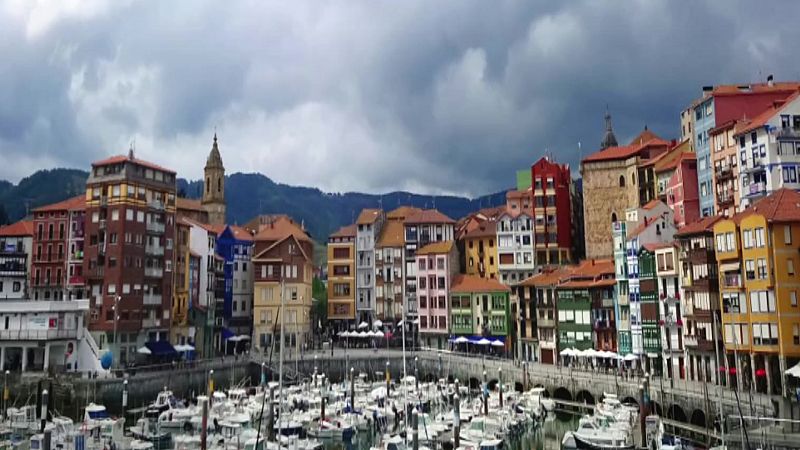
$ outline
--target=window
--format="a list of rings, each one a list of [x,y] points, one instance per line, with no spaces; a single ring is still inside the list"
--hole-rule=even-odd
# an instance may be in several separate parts
[[[756,247],[761,248],[765,247],[764,234],[764,227],[760,227],[755,229],[755,243]]]
[[[794,323],[793,328],[793,344],[796,345],[800,345],[800,325]]]
[[[754,280],[755,278],[755,264],[754,260],[746,260],[745,262],[745,266],[746,278],[749,280]]]
[[[761,279],[766,279],[767,277],[767,270],[766,259],[764,258],[759,258],[757,262],[758,268],[758,278]]]
[[[749,249],[753,247],[753,235],[752,230],[748,229],[746,229],[743,233],[743,244],[742,244],[745,249]]]
[[[785,225],[784,228],[784,243],[789,246],[792,242],[791,227],[791,225]]]
[[[790,303],[792,307],[797,307],[798,303],[797,302],[797,293],[795,290],[791,290],[793,291],[790,291]]]
[[[619,180],[619,186],[621,187],[625,187],[625,179],[624,175],[620,175]]]

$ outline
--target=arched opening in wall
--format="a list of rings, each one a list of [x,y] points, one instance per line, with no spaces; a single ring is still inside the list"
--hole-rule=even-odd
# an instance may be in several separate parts
[[[707,421],[705,412],[700,409],[695,409],[692,413],[691,420],[691,424],[705,429]]]
[[[636,184],[636,176],[634,172],[632,175],[631,173],[631,182],[632,186],[635,186]]]
[[[558,387],[554,392],[554,398],[557,399],[563,400],[572,401],[572,396],[568,389],[567,389],[563,387]]]
[[[217,181],[217,192],[221,192],[222,182],[221,178],[218,178]]]
[[[685,423],[687,422],[687,417],[685,412],[682,407],[676,404],[672,404],[669,408],[667,412],[667,418],[670,419]]]
[[[619,186],[621,187],[625,187],[625,179],[624,175],[620,175],[619,180]]]
[[[652,409],[651,413],[658,415],[663,417],[663,408],[660,403],[653,401],[651,403],[651,409]]]
[[[481,385],[481,383],[479,379],[474,377],[470,377],[469,380],[469,388],[472,389],[479,389]]]
[[[611,218],[611,222],[613,223],[617,222],[617,216],[615,212],[612,212]]]
[[[433,374],[429,374],[425,377],[425,381],[431,383],[436,381],[435,375]]]
[[[498,380],[496,379],[490,379],[488,382],[488,389],[491,391],[493,391],[497,389],[498,384]]]
[[[524,387],[522,382],[516,382],[515,381],[514,386],[515,391],[520,392],[520,393],[523,392],[524,388],[523,390]]]
[[[210,193],[211,184],[210,177],[207,177],[205,185],[206,185],[206,193]]]
[[[637,407],[639,406],[638,400],[633,397],[628,396],[630,397],[626,397],[621,400],[621,403],[625,405],[629,405]]]
[[[583,403],[587,405],[593,405],[596,403],[594,397],[590,392],[585,390],[582,390],[577,393],[576,397],[576,401]]]
[[[447,380],[448,384],[450,384],[454,383],[455,380],[453,375],[448,375]]]

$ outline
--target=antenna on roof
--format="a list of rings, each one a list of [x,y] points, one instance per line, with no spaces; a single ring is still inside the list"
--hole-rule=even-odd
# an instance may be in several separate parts
[[[135,137],[134,137],[130,144],[128,156],[129,159],[134,159],[135,143]]]

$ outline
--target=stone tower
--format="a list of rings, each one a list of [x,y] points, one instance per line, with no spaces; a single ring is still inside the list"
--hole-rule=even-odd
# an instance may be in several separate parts
[[[207,211],[209,218],[209,223],[213,225],[221,225],[225,224],[226,218],[226,207],[224,191],[224,181],[225,171],[218,147],[216,134],[215,132],[212,148],[209,154],[204,170],[204,188],[202,200],[203,208]]]
[[[601,149],[605,149],[610,147],[614,147],[618,146],[618,143],[612,129],[611,116],[607,109],[605,116],[606,130],[603,139],[601,143]]]

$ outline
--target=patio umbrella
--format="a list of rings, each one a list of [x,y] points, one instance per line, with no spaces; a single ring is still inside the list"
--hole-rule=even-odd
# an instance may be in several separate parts
[[[373,322],[373,326],[376,327],[381,327],[383,326],[383,322],[380,320],[376,320]]]
[[[789,375],[795,378],[800,378],[800,363],[796,364],[796,365],[785,371],[785,374]]]
[[[572,351],[572,349],[568,348],[566,348],[561,351],[558,353],[562,356],[573,356]]]
[[[594,351],[596,350],[590,348],[582,351],[582,356],[587,357],[597,357],[597,351]]]
[[[346,331],[339,331],[337,334],[338,336],[343,337],[345,335]]]
[[[342,337],[349,338],[350,336],[350,332],[346,330],[344,331],[342,331],[338,334]]]
[[[638,357],[634,354],[630,353],[632,354],[629,354],[625,355],[623,359],[626,361],[634,361],[638,359]]]
[[[491,342],[491,345],[497,347],[504,347],[505,345],[502,341],[498,339]]]
[[[469,341],[469,339],[463,336],[459,336],[453,341],[455,344],[459,344],[468,343]]]
[[[152,353],[152,351],[148,348],[145,346],[141,346],[137,351],[137,353],[147,355],[151,355]]]
[[[363,338],[365,338],[369,336],[366,332],[362,331],[358,333],[357,332],[358,337]]]
[[[477,345],[481,345],[483,346],[487,345],[491,345],[491,341],[485,338],[483,338],[476,342]]]
[[[368,328],[369,326],[370,325],[366,322],[361,322],[358,326],[359,329]]]
[[[403,326],[404,322],[404,320],[400,320],[397,324],[396,326],[399,327]]]
[[[370,330],[365,333],[367,337],[373,337],[376,335],[373,333],[374,332]]]
[[[372,334],[376,337],[383,338],[385,336],[383,331],[379,330],[376,331]]]

